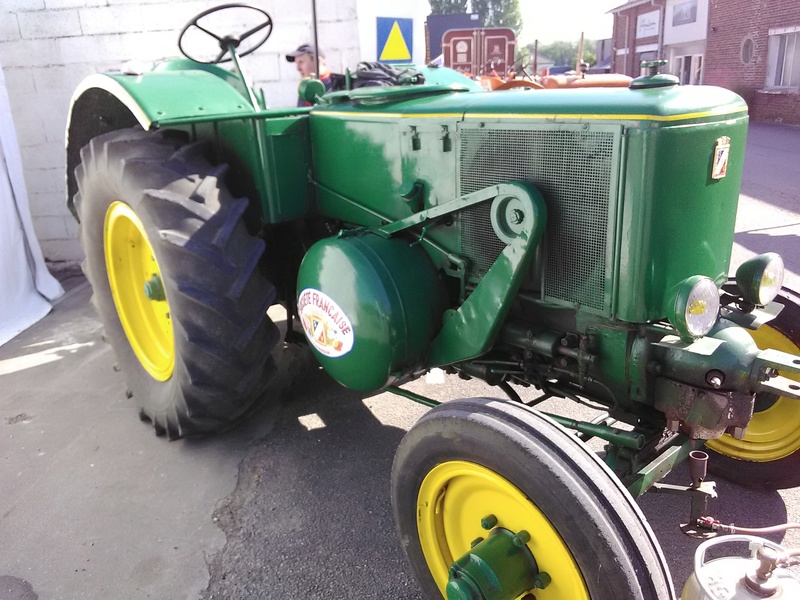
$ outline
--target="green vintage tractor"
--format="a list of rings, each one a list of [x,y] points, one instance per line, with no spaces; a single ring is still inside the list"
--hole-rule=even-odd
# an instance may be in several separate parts
[[[280,302],[288,311],[286,340],[307,343],[328,373],[347,388],[366,391],[388,390],[433,407],[407,434],[396,453],[392,497],[400,539],[425,596],[467,599],[673,598],[674,594],[661,549],[634,500],[691,453],[705,446],[720,473],[746,485],[778,488],[800,485],[800,332],[800,301],[782,286],[783,263],[775,253],[750,259],[728,278],[748,119],[746,104],[734,93],[714,87],[680,87],[674,78],[654,71],[626,88],[485,92],[448,69],[422,67],[406,86],[357,87],[349,77],[347,89],[322,95],[318,82],[302,86],[313,107],[270,110],[248,82],[238,58],[267,40],[273,23],[260,9],[244,35],[214,31],[206,21],[216,9],[192,19],[184,34],[200,27],[217,46],[210,63],[184,59],[162,63],[148,71],[89,76],[75,93],[68,128],[68,204],[78,221],[93,298],[141,416],[170,439],[216,431],[238,420],[256,402],[269,402],[274,349],[280,336],[266,309]],[[435,367],[494,385],[507,399],[473,398],[442,403],[398,387]],[[587,422],[539,412],[532,405],[549,397],[602,409],[599,417]],[[590,437],[606,441],[604,461],[583,443]],[[532,386],[543,394],[526,406],[516,390]],[[234,61],[232,73],[211,63]]]

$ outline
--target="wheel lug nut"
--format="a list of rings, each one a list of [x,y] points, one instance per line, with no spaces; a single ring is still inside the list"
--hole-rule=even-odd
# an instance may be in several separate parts
[[[537,574],[534,579],[534,589],[544,589],[551,583],[552,579],[547,572],[542,571]]]
[[[520,547],[525,546],[530,539],[531,539],[529,534],[526,530],[522,530],[516,534],[513,539],[514,546]]]
[[[498,521],[495,515],[489,514],[481,519],[481,527],[485,530],[490,530],[497,525]]]
[[[479,537],[475,539],[470,543],[470,547],[473,548],[477,546],[479,544],[484,541],[484,538],[483,537]]]

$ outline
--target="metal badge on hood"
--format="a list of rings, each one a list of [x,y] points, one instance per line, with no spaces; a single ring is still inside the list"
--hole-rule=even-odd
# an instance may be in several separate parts
[[[724,136],[717,139],[714,153],[711,177],[714,180],[718,180],[723,178],[726,176],[728,164],[730,147],[730,137]]]

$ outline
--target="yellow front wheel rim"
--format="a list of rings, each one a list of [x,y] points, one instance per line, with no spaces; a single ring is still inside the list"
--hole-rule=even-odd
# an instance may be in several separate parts
[[[729,435],[725,435],[718,439],[707,442],[707,447],[721,454],[735,459],[756,462],[772,462],[793,454],[800,449],[800,405],[797,400],[781,397],[766,410],[756,412],[748,425],[743,439],[738,440]],[[796,355],[800,353],[798,346],[774,328],[765,325],[750,333],[760,349],[772,348]]]
[[[422,550],[434,580],[444,596],[448,579],[448,567],[470,549],[470,543],[478,537],[485,537],[487,532],[481,527],[481,519],[491,513],[497,517],[499,526],[514,532],[524,530],[530,532],[531,538],[527,545],[537,562],[539,569],[548,573],[553,580],[545,589],[536,591],[536,600],[561,599],[588,600],[589,595],[579,569],[570,551],[556,530],[537,506],[509,481],[488,468],[467,461],[449,461],[436,466],[426,475],[419,490],[417,508],[417,523]]]
[[[111,292],[121,323],[131,347],[144,369],[156,380],[165,381],[171,377],[174,367],[174,338],[168,303],[161,282],[161,272],[141,221],[129,205],[115,200],[106,213],[104,229],[104,246],[106,265]],[[149,291],[160,286],[160,294]]]

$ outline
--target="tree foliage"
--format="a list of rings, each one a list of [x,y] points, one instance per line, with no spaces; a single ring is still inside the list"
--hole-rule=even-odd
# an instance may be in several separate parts
[[[463,14],[467,12],[467,6],[468,0],[429,0],[431,10],[431,14],[437,15],[450,14]]]
[[[484,27],[508,27],[515,31],[518,36],[521,32],[523,23],[519,7],[519,0],[471,0],[471,3],[466,0],[429,0],[432,14],[461,14],[469,12],[479,13]]]
[[[578,59],[579,42],[556,41],[550,44],[543,45],[539,44],[538,53],[551,59],[555,65],[566,65],[574,67]],[[595,42],[591,40],[584,40],[583,60],[590,65],[596,63]],[[529,52],[533,53],[533,44],[527,46]]]
[[[521,33],[523,24],[518,0],[471,0],[471,7],[472,12],[478,13],[485,27],[507,27],[513,30],[518,35]]]

